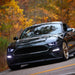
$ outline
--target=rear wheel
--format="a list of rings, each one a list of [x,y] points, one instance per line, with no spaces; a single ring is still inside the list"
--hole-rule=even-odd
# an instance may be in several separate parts
[[[20,69],[21,66],[19,65],[12,65],[14,66],[9,66],[9,67],[11,70],[15,70]]]
[[[67,45],[64,41],[62,46],[63,50],[63,58],[64,60],[68,60],[69,58],[68,46]]]

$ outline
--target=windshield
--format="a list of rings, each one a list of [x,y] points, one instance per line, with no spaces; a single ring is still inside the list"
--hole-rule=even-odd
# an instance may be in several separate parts
[[[20,37],[21,39],[24,38],[33,37],[40,36],[45,34],[49,34],[52,35],[57,34],[62,32],[61,29],[62,31],[61,26],[60,24],[48,24],[46,25],[39,25],[30,27],[25,29],[23,32]]]

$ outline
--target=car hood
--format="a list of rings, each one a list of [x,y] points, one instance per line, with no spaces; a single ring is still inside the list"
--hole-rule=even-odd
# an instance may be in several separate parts
[[[13,47],[14,44],[14,48],[16,45],[16,47],[25,46],[38,45],[43,45],[48,43],[57,41],[59,37],[60,39],[61,37],[57,35],[43,35],[41,36],[28,38],[20,39],[10,45]]]

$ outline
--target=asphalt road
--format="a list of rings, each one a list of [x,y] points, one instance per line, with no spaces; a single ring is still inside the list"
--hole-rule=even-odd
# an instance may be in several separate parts
[[[70,58],[70,59],[66,61],[60,60],[62,59],[57,60],[49,61],[38,63],[32,64],[27,66],[23,65],[22,64],[22,68],[18,70],[12,71],[9,69],[5,71],[0,73],[0,75],[75,75],[75,57],[73,56],[71,57]]]

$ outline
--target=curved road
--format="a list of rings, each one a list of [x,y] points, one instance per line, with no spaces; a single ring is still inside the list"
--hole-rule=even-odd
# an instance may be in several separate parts
[[[73,56],[71,57],[70,58],[70,59],[66,61],[60,60],[62,59],[57,60],[49,61],[38,63],[32,64],[27,66],[23,65],[22,64],[22,68],[18,70],[14,71],[12,71],[9,69],[5,71],[0,73],[0,75],[75,75],[75,57]]]

